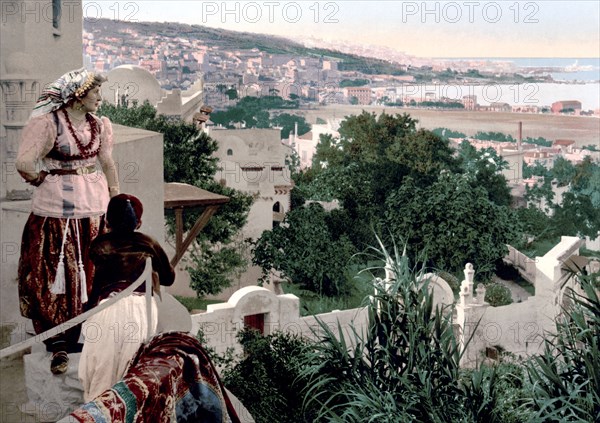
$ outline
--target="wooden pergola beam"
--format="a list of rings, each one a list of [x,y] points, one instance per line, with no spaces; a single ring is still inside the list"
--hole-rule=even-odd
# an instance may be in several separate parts
[[[194,240],[214,215],[221,205],[229,201],[228,197],[213,193],[188,184],[176,183],[165,183],[165,198],[164,205],[165,209],[170,209],[174,210],[176,227],[176,247],[175,256],[170,260],[171,265],[175,267],[181,259]],[[194,208],[196,207],[205,207],[204,211],[196,221],[192,228],[184,239],[184,224],[183,213],[186,208]]]
[[[185,239],[182,242],[183,234],[183,221],[182,217],[179,219],[179,223],[176,224],[176,253],[170,262],[173,267],[175,267],[181,259],[193,241],[200,232],[203,229],[220,206],[216,205],[217,206],[207,206],[203,213],[197,220],[192,228],[188,233]],[[177,221],[177,215],[182,216],[183,209],[176,209],[176,223]]]

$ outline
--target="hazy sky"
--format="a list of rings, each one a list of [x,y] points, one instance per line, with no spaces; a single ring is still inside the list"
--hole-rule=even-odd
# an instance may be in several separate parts
[[[300,41],[307,36],[329,40],[344,40],[358,44],[388,46],[415,56],[438,57],[600,57],[600,2],[596,0],[578,1],[228,1],[180,1],[140,0],[134,1],[83,1],[84,17],[91,19],[98,17],[127,20],[189,23],[235,30],[286,36]]]

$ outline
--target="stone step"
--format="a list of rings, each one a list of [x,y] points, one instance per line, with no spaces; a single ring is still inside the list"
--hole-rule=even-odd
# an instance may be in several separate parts
[[[37,350],[23,357],[24,365],[24,374],[28,400],[25,404],[21,405],[21,412],[34,416],[39,422],[56,422],[83,404],[83,388],[78,378],[78,367],[81,353],[69,354],[69,363],[68,370],[62,375],[53,375],[50,370],[51,352]]]

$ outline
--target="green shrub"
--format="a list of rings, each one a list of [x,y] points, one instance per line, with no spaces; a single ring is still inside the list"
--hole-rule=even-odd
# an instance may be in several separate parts
[[[495,307],[500,306],[511,304],[513,302],[512,297],[510,290],[506,287],[497,283],[490,283],[486,285],[485,301],[489,303],[490,305]]]
[[[194,310],[206,310],[208,304],[213,304],[222,303],[222,300],[213,300],[202,298],[196,297],[192,297],[180,296],[176,295],[174,296],[190,313]]]
[[[301,423],[314,421],[310,413],[302,409],[303,398],[299,395],[300,389],[295,383],[302,364],[303,351],[307,347],[307,343],[300,337],[280,332],[265,336],[252,329],[246,329],[238,334],[238,339],[244,350],[244,357],[237,365],[227,368],[222,372],[224,384],[246,407],[257,423]]]
[[[455,294],[459,292],[460,290],[460,281],[457,277],[450,273],[445,271],[439,271],[441,272],[437,272],[437,275],[447,282],[450,287]]]
[[[526,406],[528,398],[531,398],[532,391],[532,387],[527,379],[525,367],[519,362],[510,361],[503,361],[494,366],[494,369],[486,368],[481,369],[486,373],[495,372],[496,378],[494,387],[496,398],[494,412],[500,422],[505,423],[521,423],[530,421],[533,414],[532,410]]]

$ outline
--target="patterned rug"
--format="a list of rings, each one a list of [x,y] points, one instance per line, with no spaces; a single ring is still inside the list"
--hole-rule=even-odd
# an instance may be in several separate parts
[[[85,404],[61,421],[68,422],[95,423],[123,422],[156,423],[176,422],[181,423],[241,423],[216,371],[206,352],[198,340],[188,334],[181,332],[169,332],[157,335],[146,344],[141,346],[131,363],[123,379],[92,401]]]

